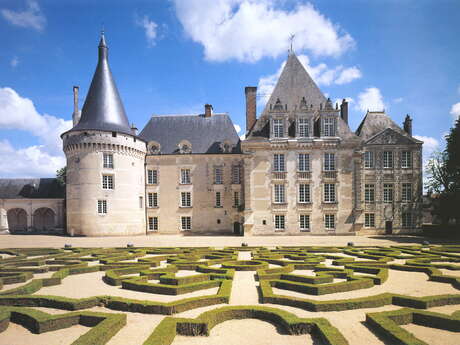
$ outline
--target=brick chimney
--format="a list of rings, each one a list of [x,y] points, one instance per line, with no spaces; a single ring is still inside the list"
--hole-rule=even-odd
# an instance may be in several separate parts
[[[256,121],[256,99],[257,87],[253,87],[247,86],[246,88],[245,86],[246,104],[246,132],[250,132],[249,131],[254,125]]]
[[[348,124],[348,103],[345,98],[344,100],[343,98],[340,108],[341,116],[344,121],[344,122]]]
[[[403,127],[405,132],[412,136],[412,121],[411,117],[407,114],[403,123]]]
[[[73,124],[73,126],[77,125],[80,120],[81,114],[80,110],[78,108],[78,100],[79,86],[73,86],[73,98],[74,108],[72,116]]]
[[[211,117],[212,115],[213,108],[212,105],[208,104],[205,104],[205,117]]]

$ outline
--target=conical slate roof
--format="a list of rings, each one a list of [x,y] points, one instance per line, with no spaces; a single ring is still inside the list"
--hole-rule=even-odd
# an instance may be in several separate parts
[[[263,113],[264,115],[270,108],[270,104],[275,105],[278,98],[283,106],[287,103],[288,111],[295,109],[296,105],[298,108],[303,97],[305,97],[306,104],[309,109],[311,103],[315,109],[318,109],[320,104],[326,102],[326,98],[315,83],[297,57],[295,53],[291,52],[275,87],[272,93]]]
[[[87,95],[81,113],[81,118],[79,122],[72,130],[96,130],[111,131],[132,134],[126,114],[108,63],[108,48],[106,44],[104,34],[102,34],[98,48],[98,63]]]

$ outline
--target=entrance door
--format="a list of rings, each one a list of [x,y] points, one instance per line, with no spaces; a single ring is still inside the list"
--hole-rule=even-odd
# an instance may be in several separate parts
[[[392,221],[386,221],[385,226],[386,235],[387,234],[392,234]]]
[[[238,235],[243,236],[242,229],[243,229],[240,223],[238,222],[234,222],[233,229],[233,231],[234,235]]]

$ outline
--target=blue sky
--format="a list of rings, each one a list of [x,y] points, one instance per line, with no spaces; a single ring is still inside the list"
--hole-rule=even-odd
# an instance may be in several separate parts
[[[321,88],[332,100],[350,98],[351,105],[350,126],[354,131],[367,110],[385,110],[399,124],[408,112],[413,118],[414,134],[425,141],[425,157],[436,147],[443,147],[443,137],[460,113],[460,51],[458,43],[460,32],[460,2],[456,0],[307,1],[273,0],[97,0],[0,0],[0,177],[53,176],[56,169],[66,164],[58,135],[71,126],[72,100],[72,85],[79,85],[81,108],[96,65],[99,32],[104,24],[109,51],[109,61],[130,121],[142,129],[151,114],[201,113],[205,103],[211,103],[216,112],[228,112],[243,135],[245,121],[244,86],[259,86],[258,112],[262,111],[263,105],[287,56],[289,34],[295,33],[294,50]]]

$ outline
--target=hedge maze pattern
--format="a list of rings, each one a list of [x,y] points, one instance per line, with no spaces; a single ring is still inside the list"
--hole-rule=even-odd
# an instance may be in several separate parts
[[[460,344],[460,283],[460,245],[432,246],[359,247],[275,247],[177,248],[66,248],[14,249],[0,250],[0,345],[3,332],[7,332],[11,323],[20,325],[33,333],[40,334],[79,325],[90,328],[71,344],[110,344],[127,323],[127,314],[134,313],[164,315],[161,321],[143,341],[144,345],[172,345],[177,335],[190,337],[210,335],[213,327],[228,320],[257,319],[272,323],[287,334],[298,335],[309,334],[317,344],[343,345],[352,343],[325,313],[365,309],[363,320],[366,327],[375,337],[376,343],[395,344],[427,344],[402,326],[412,324],[428,327],[434,332],[441,330],[452,332]],[[45,288],[62,284],[69,275],[83,275],[103,271],[102,282],[109,288],[143,293],[144,299],[135,299],[107,294],[80,298],[41,294]],[[392,272],[423,273],[427,280],[450,287],[453,293],[418,296],[387,291],[377,294],[367,294],[366,290],[386,283]],[[254,285],[243,288],[257,289],[259,298],[255,305],[229,305],[238,274],[254,274]],[[363,290],[362,297],[334,299],[334,294]],[[448,313],[435,312],[428,309],[448,305],[455,307]],[[183,317],[182,313],[196,309],[201,312],[195,317]],[[159,296],[174,296],[167,301]],[[98,312],[96,308],[105,308],[106,312]]]

